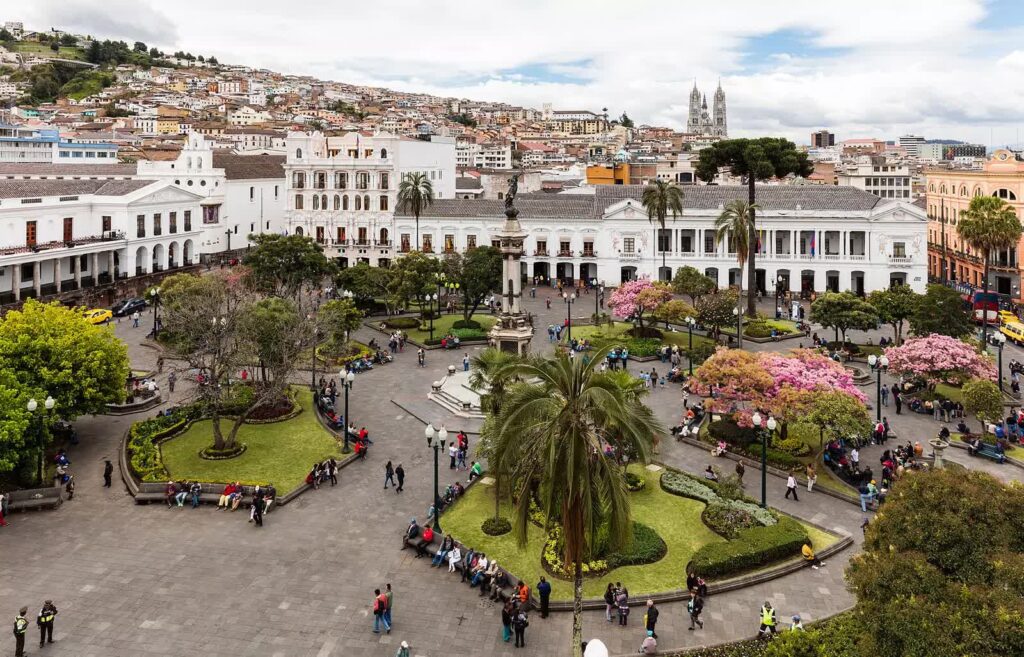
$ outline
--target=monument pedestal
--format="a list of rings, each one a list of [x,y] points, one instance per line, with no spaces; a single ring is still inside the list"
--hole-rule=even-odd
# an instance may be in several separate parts
[[[502,316],[489,333],[489,338],[492,346],[504,352],[511,353],[521,356],[527,355],[533,335],[533,328],[522,316]]]

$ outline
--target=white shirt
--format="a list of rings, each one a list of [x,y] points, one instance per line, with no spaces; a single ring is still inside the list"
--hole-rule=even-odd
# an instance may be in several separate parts
[[[795,477],[791,474],[788,478],[787,483],[787,487],[791,488],[795,488],[797,484]]]
[[[458,451],[456,446],[455,443],[452,443],[449,448],[449,453],[450,457],[454,457],[456,456]]]
[[[857,462],[859,461],[859,452],[855,447],[851,452],[851,457],[852,461],[856,463]]]

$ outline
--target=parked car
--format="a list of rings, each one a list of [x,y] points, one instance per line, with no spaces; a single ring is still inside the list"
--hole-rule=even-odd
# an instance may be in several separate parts
[[[148,304],[143,298],[129,298],[116,303],[111,310],[114,317],[120,317],[129,316],[136,311],[142,311]]]
[[[85,312],[85,318],[92,324],[102,324],[108,322],[112,317],[111,311],[106,309],[92,309]]]

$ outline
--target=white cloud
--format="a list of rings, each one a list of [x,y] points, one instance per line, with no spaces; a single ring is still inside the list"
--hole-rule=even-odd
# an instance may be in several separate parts
[[[854,3],[789,0],[784,4],[750,0],[722,0],[712,3],[641,0],[519,0],[513,3],[470,6],[453,0],[406,0],[358,4],[309,0],[299,5],[271,0],[179,0],[171,5],[153,0],[37,0],[21,13],[33,27],[62,26],[99,32],[105,25],[118,38],[139,38],[160,47],[215,55],[222,60],[339,80],[483,100],[500,100],[538,107],[545,101],[560,107],[607,108],[613,115],[625,110],[637,121],[681,127],[693,79],[710,95],[719,75],[728,96],[730,131],[738,135],[775,133],[805,142],[810,129],[829,126],[841,139],[856,136],[894,137],[907,132],[988,142],[1015,141],[1024,86],[1013,83],[1024,66],[1020,24],[989,33],[977,27],[987,11],[985,0],[902,0],[864,0]],[[810,51],[786,47],[754,63],[746,59],[751,40],[781,30],[808,34]],[[561,80],[573,76],[574,83],[538,81],[506,72],[525,65],[544,65]]]

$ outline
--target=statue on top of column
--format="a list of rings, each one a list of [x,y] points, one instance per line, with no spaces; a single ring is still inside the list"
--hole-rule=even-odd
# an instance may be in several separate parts
[[[520,173],[516,172],[508,180],[509,187],[505,197],[505,208],[510,209],[514,207],[514,202],[518,189],[518,180]]]

